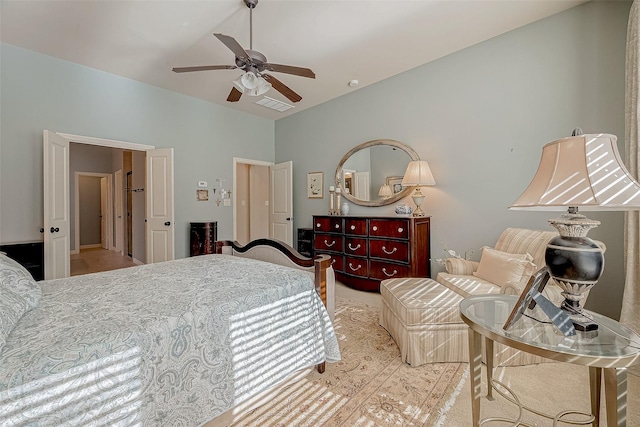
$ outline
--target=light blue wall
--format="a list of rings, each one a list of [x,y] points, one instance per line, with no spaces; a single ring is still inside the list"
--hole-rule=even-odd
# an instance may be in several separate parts
[[[233,238],[232,207],[217,207],[213,201],[197,203],[195,193],[197,180],[206,180],[212,188],[218,176],[225,177],[227,185],[232,183],[233,156],[274,162],[274,122],[190,97],[5,44],[0,44],[0,243],[43,240],[39,231],[43,224],[42,129],[65,133],[151,145],[158,148],[175,147],[175,182],[176,258],[188,256],[188,231],[189,221],[217,220],[219,238]]]
[[[374,139],[396,139],[409,145],[430,163],[437,185],[424,190],[427,197],[422,207],[432,216],[431,250],[434,258],[445,258],[444,248],[451,248],[461,253],[473,249],[473,258],[478,259],[483,245],[493,246],[503,228],[511,226],[548,229],[547,219],[555,217],[560,213],[538,213],[506,210],[534,176],[544,143],[569,135],[576,126],[588,133],[604,132],[618,135],[622,150],[624,133],[624,73],[626,30],[630,2],[590,2],[567,11],[497,37],[441,59],[276,122],[276,161],[292,160],[294,164],[294,193],[295,227],[311,227],[311,215],[328,213],[328,199],[307,199],[304,186],[307,171],[325,171],[325,195],[337,165],[344,154],[359,143]],[[590,216],[604,223],[589,235],[607,243],[605,275],[592,292],[588,306],[612,317],[618,318],[624,280],[622,260],[623,218],[622,213],[595,213]],[[351,205],[350,213],[372,215],[393,214],[393,207],[369,208]],[[443,267],[432,261],[433,278]]]

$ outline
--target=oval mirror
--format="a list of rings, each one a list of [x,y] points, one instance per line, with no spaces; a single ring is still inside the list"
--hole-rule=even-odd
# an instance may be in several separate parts
[[[394,203],[409,195],[412,189],[402,187],[401,182],[407,166],[410,161],[419,159],[417,153],[408,146],[398,141],[386,139],[380,139],[363,143],[350,150],[341,160],[336,170],[336,186],[341,189],[342,196],[353,203],[363,206],[382,206]]]

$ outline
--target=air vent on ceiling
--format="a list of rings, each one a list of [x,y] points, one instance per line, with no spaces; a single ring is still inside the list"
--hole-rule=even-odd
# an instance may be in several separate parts
[[[257,101],[256,100],[256,104],[269,108],[273,109],[280,112],[283,112],[289,109],[294,108],[294,106],[277,100],[266,96],[265,97]]]

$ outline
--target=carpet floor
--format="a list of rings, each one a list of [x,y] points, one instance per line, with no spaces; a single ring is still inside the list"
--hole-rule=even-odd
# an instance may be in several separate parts
[[[379,308],[343,298],[337,298],[334,326],[340,343],[342,358],[340,362],[327,364],[325,373],[310,372],[304,379],[286,387],[266,404],[243,414],[233,425],[242,426],[296,427],[301,426],[395,426],[464,427],[471,426],[471,410],[467,363],[446,363],[428,364],[414,368],[401,361],[398,347],[385,329],[378,325]],[[588,371],[586,367],[554,362],[528,366],[495,368],[494,378],[507,385],[524,404],[552,414],[569,409],[589,412]],[[495,400],[489,401],[483,397],[481,403],[481,417],[517,418],[518,407],[494,392]],[[628,389],[627,426],[640,426],[640,378],[629,374]],[[553,426],[552,421],[524,411],[525,426]],[[513,422],[495,422],[487,424],[494,426],[510,426]],[[483,375],[483,396],[487,393]],[[563,421],[556,426],[568,426]],[[573,416],[578,421],[586,418]]]
[[[378,323],[378,308],[358,302],[338,298],[336,302],[335,330],[340,343],[342,358],[340,362],[327,364],[323,375],[313,371],[302,380],[284,389],[276,399],[251,411],[235,422],[235,426],[315,426],[435,426],[456,389],[460,385],[467,367],[466,363],[446,363],[430,364],[415,368],[401,362],[399,349],[391,337]]]

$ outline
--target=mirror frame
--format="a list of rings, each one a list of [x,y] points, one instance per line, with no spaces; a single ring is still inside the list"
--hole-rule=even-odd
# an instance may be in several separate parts
[[[353,148],[343,156],[337,167],[335,177],[335,185],[341,189],[341,196],[353,203],[361,206],[376,207],[389,205],[395,203],[411,194],[412,188],[410,187],[403,188],[403,190],[387,199],[372,201],[365,201],[355,198],[349,193],[345,193],[342,183],[342,172],[344,165],[349,158],[355,153],[366,148],[382,145],[390,146],[404,151],[409,155],[410,161],[419,160],[418,154],[409,146],[399,141],[388,139],[378,139],[365,142]]]

